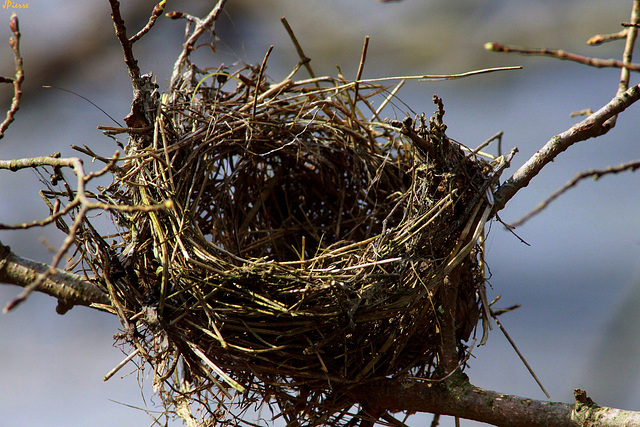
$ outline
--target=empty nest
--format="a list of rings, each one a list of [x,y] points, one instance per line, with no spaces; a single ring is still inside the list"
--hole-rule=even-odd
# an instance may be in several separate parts
[[[349,388],[375,378],[405,375],[439,380],[449,373],[443,363],[443,330],[454,337],[455,364],[465,364],[467,344],[481,316],[484,279],[478,241],[492,206],[486,196],[497,182],[497,168],[445,135],[443,102],[435,96],[436,114],[432,117],[383,122],[373,105],[374,97],[385,93],[384,87],[327,77],[269,83],[258,66],[234,70],[220,69],[206,77],[193,70],[172,93],[150,98],[155,108],[146,113],[153,128],[130,136],[124,156],[113,169],[114,181],[95,197],[123,205],[150,206],[171,200],[170,209],[131,212],[107,211],[118,230],[114,233],[98,233],[88,220],[76,237],[85,262],[93,271],[92,280],[110,293],[113,304],[109,309],[118,315],[126,328],[118,338],[130,344],[154,369],[154,387],[177,408],[186,400],[201,404],[204,418],[218,422],[238,423],[253,402],[275,403],[287,423],[308,425],[347,422],[353,415]],[[455,313],[455,330],[447,330],[446,313]],[[446,289],[455,289],[453,308],[446,303]],[[87,240],[100,243],[96,252],[83,249]],[[232,415],[224,411],[231,402],[240,406]]]

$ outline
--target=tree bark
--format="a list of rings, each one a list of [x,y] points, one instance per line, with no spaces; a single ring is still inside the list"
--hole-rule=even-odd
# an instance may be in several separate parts
[[[431,413],[458,417],[486,423],[497,426],[526,427],[554,426],[559,427],[607,427],[640,426],[640,413],[636,412],[598,406],[589,399],[584,391],[575,389],[576,403],[570,404],[538,400],[490,391],[471,385],[464,374],[456,373],[449,381],[436,383],[413,380],[383,379],[354,389],[355,398],[363,405],[393,412],[402,411]]]
[[[94,304],[110,305],[110,301],[107,295],[93,284],[79,276],[65,271],[56,270],[56,274],[52,274],[39,286],[38,291],[57,298],[59,303],[57,309],[58,313],[63,314],[75,305],[80,305],[90,307]],[[0,282],[15,285],[25,288],[35,281],[39,275],[45,274],[51,268],[49,265],[23,258],[12,252],[9,247],[3,245],[0,241]]]

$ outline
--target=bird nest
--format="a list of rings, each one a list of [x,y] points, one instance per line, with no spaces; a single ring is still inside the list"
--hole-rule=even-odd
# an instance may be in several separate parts
[[[453,358],[453,367],[465,365],[468,341],[483,313],[484,271],[478,239],[492,207],[487,197],[499,174],[495,166],[446,136],[442,101],[435,96],[435,117],[383,122],[373,105],[375,97],[386,92],[382,86],[326,77],[295,81],[291,76],[279,83],[266,83],[260,67],[246,67],[232,71],[221,69],[205,77],[195,72],[170,93],[148,99],[156,108],[146,113],[152,128],[131,135],[122,158],[113,169],[114,182],[95,197],[137,209],[107,211],[118,231],[114,233],[98,233],[88,220],[76,237],[85,262],[94,270],[93,280],[111,296],[112,306],[107,308],[119,316],[125,328],[119,339],[132,345],[136,353],[154,368],[154,387],[180,411],[185,400],[200,402],[208,418],[223,422],[223,409],[233,401],[245,409],[255,402],[275,403],[288,423],[313,424],[346,422],[354,402],[348,390],[372,379],[405,375],[433,380],[445,377],[452,367],[443,360]],[[101,250],[86,250],[88,240]]]

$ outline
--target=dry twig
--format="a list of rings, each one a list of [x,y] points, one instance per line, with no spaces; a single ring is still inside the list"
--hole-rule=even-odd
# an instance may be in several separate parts
[[[10,40],[10,45],[14,53],[15,69],[15,73],[14,78],[0,77],[0,83],[12,83],[14,92],[11,105],[6,114],[6,118],[0,125],[0,139],[2,139],[6,131],[15,118],[15,114],[19,110],[22,93],[21,87],[24,80],[23,61],[20,51],[20,39],[19,22],[16,14],[14,12],[10,18],[10,28],[14,36]]]
[[[197,19],[195,29],[184,44],[183,49],[179,57],[174,66],[170,86],[173,89],[177,89],[176,85],[177,85],[183,69],[187,63],[190,54],[194,49],[195,44],[200,37],[207,31],[213,31],[215,23],[227,0],[219,0],[217,4],[203,20]],[[175,18],[183,18],[184,14],[175,15]]]
[[[607,104],[590,116],[563,132],[553,137],[507,180],[502,184],[494,194],[496,202],[494,206],[494,212],[501,210],[512,197],[521,189],[527,186],[532,179],[536,176],[545,165],[551,162],[562,152],[575,143],[603,135],[611,129],[606,124],[608,119],[620,113],[640,99],[640,85],[636,85],[614,98]]]
[[[571,188],[577,185],[581,181],[587,178],[593,178],[597,180],[606,175],[615,174],[627,171],[634,171],[640,168],[640,161],[635,161],[629,162],[599,170],[593,169],[581,172],[567,183],[553,193],[551,195],[523,217],[512,224],[515,227],[519,226],[523,224],[546,208],[551,203]]]
[[[543,48],[539,49],[534,49],[503,45],[495,42],[485,43],[485,49],[496,52],[511,53],[517,53],[525,55],[547,56],[563,60],[567,60],[598,68],[626,68],[632,71],[640,71],[640,64],[626,63],[622,61],[613,59],[602,59],[586,57],[561,50],[556,50]]]
[[[38,221],[13,225],[0,224],[0,229],[24,229],[39,226],[43,226],[57,221],[64,216],[69,215],[72,211],[77,210],[72,226],[67,229],[67,236],[53,259],[51,264],[47,270],[34,277],[32,281],[17,298],[12,301],[4,308],[5,312],[11,310],[21,303],[25,301],[32,292],[38,289],[53,275],[58,274],[58,267],[64,255],[75,242],[77,232],[86,218],[86,214],[91,210],[107,211],[112,210],[127,212],[148,211],[171,208],[172,205],[170,201],[154,206],[128,206],[124,204],[110,204],[90,200],[85,189],[87,183],[91,180],[101,176],[110,171],[118,157],[117,152],[111,161],[101,171],[85,174],[82,160],[78,158],[59,158],[60,155],[4,161],[0,161],[0,169],[6,169],[14,172],[21,169],[29,169],[46,166],[54,167],[54,169],[71,168],[77,177],[77,187],[70,203],[64,209],[58,209],[45,219]],[[59,298],[64,299],[63,294]]]

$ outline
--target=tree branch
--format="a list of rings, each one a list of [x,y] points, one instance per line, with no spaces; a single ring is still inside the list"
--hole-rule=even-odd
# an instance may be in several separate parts
[[[13,84],[14,94],[11,105],[8,111],[7,111],[5,120],[0,125],[0,140],[4,137],[5,132],[13,121],[14,121],[15,115],[19,108],[22,95],[21,87],[24,80],[23,61],[20,51],[19,43],[21,35],[19,29],[19,24],[18,19],[15,13],[12,13],[10,20],[10,29],[12,30],[13,36],[10,40],[10,45],[14,53],[15,63],[16,65],[14,78],[0,77],[0,83],[9,83]]]
[[[554,160],[558,155],[575,143],[603,135],[612,128],[605,123],[608,119],[620,113],[640,99],[640,85],[636,85],[617,96],[599,110],[564,132],[553,137],[507,180],[502,184],[494,194],[495,201],[493,213],[497,212],[505,207],[506,203],[521,189],[527,186],[533,177],[537,175],[543,167]]]
[[[113,157],[102,170],[85,174],[82,160],[78,158],[59,158],[59,152],[54,155],[5,161],[0,159],[0,170],[7,169],[15,172],[21,169],[48,166],[56,168],[72,168],[77,178],[77,188],[73,197],[67,207],[60,210],[58,204],[53,207],[51,215],[43,220],[30,223],[25,223],[14,225],[7,225],[0,223],[0,229],[23,229],[35,226],[42,226],[54,222],[74,209],[78,209],[73,220],[73,225],[66,230],[67,236],[55,256],[50,266],[40,274],[33,275],[34,279],[26,286],[22,294],[5,306],[4,311],[7,312],[26,300],[33,291],[40,290],[43,284],[52,276],[58,274],[57,268],[64,255],[74,242],[79,228],[85,219],[87,214],[91,210],[115,210],[133,212],[149,212],[173,207],[173,202],[168,200],[161,204],[155,205],[134,206],[111,204],[96,201],[92,201],[85,190],[87,183],[93,179],[102,176],[112,169],[120,156],[117,151]],[[67,311],[70,307],[66,309],[61,308],[60,310]]]
[[[182,70],[187,63],[190,54],[195,48],[195,44],[200,37],[208,30],[212,30],[218,17],[222,11],[227,0],[218,0],[218,2],[204,20],[197,20],[195,30],[184,44],[183,49],[179,57],[174,66],[170,85],[171,89],[175,89],[178,83]],[[184,17],[184,14],[174,14],[169,15],[175,19]]]
[[[75,305],[90,307],[94,304],[110,305],[110,301],[107,295],[93,284],[74,274],[68,272],[57,270],[55,274],[49,274],[50,265],[23,258],[12,252],[9,247],[3,245],[0,241],[0,282],[27,288],[42,275],[49,275],[39,286],[38,291],[57,298],[59,302],[56,310],[59,314],[63,314]]]
[[[517,53],[525,55],[547,56],[563,60],[567,60],[598,68],[625,68],[634,71],[640,71],[640,64],[633,64],[618,60],[612,59],[602,59],[586,57],[561,50],[545,49],[547,48],[538,49],[534,49],[503,45],[495,42],[485,44],[485,49],[490,51],[506,53]]]
[[[464,375],[459,372],[457,385],[446,387],[441,384],[408,380],[385,379],[356,388],[354,394],[359,403],[382,410],[394,411],[425,412],[459,417],[499,426],[524,427],[540,427],[544,426],[567,427],[616,427],[632,425],[640,425],[640,413],[598,406],[591,401],[582,390],[576,390],[576,404],[570,404],[537,400],[485,390],[469,384]]]
[[[581,181],[587,178],[591,178],[597,180],[606,175],[619,173],[627,171],[634,171],[640,168],[640,160],[634,160],[636,161],[627,162],[616,166],[612,166],[602,170],[593,169],[587,170],[580,173],[560,188],[553,193],[546,199],[520,219],[510,224],[514,227],[518,227],[531,218],[539,213],[544,209],[552,202],[558,198],[571,188],[575,186]]]
[[[129,72],[130,78],[132,82],[134,90],[140,90],[140,70],[138,66],[138,62],[135,58],[132,51],[132,43],[127,35],[127,32],[124,21],[120,13],[120,3],[116,0],[109,0],[112,11],[112,18],[117,37],[123,49],[125,63]]]

